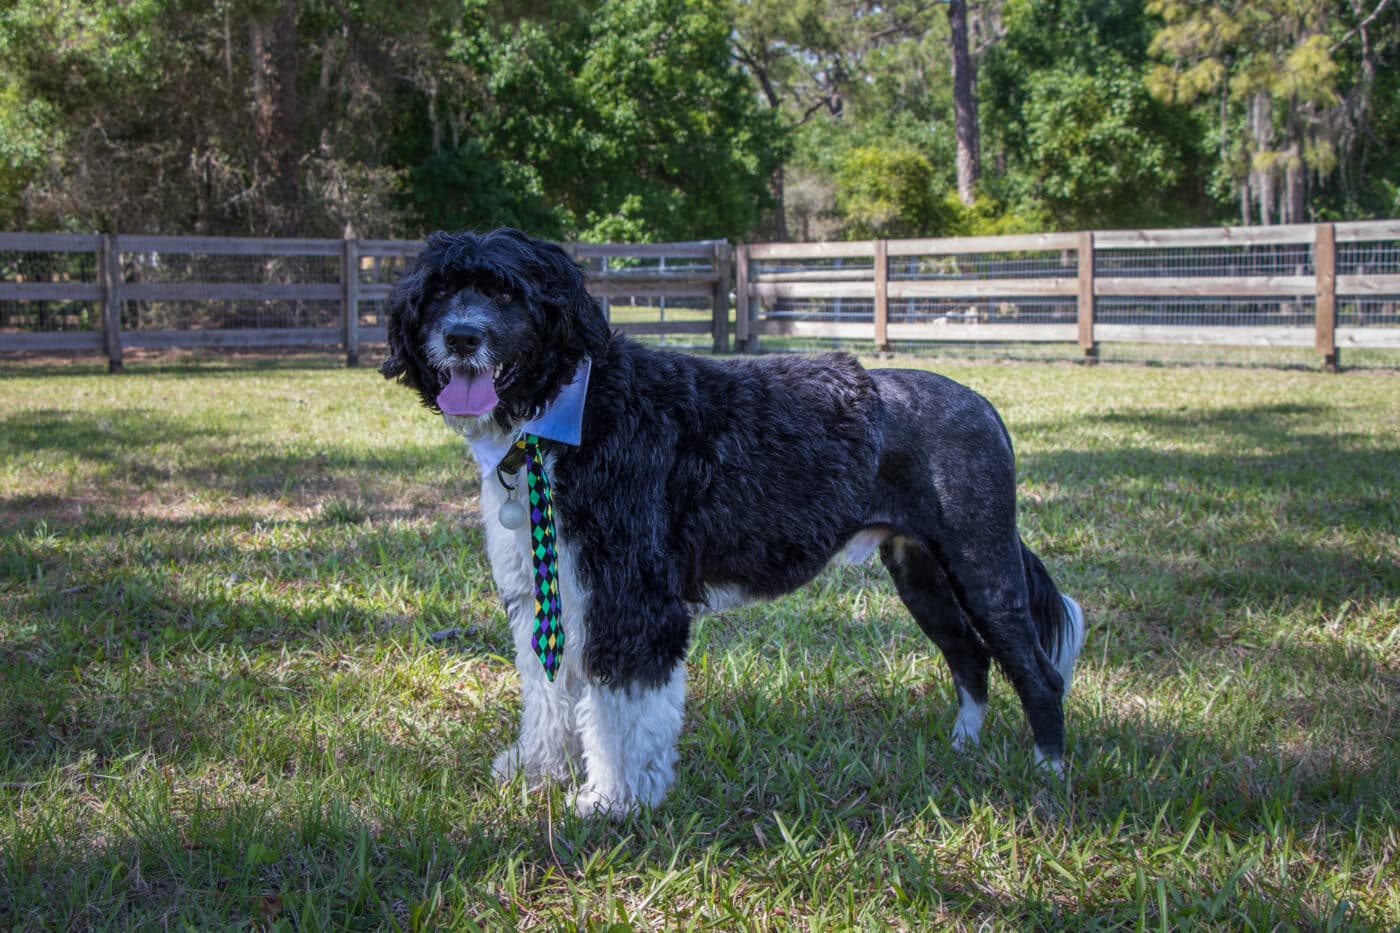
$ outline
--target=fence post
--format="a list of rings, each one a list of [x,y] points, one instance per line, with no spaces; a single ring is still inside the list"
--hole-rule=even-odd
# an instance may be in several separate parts
[[[757,338],[752,332],[752,321],[749,290],[749,275],[750,261],[748,244],[741,244],[735,249],[736,303],[736,320],[735,327],[736,349],[743,353],[757,353]]]
[[[716,278],[713,289],[712,310],[713,352],[717,354],[724,354],[729,352],[729,299],[732,265],[732,250],[727,240],[713,244],[713,262]]]
[[[123,353],[121,337],[122,275],[118,237],[114,234],[102,234],[97,257],[98,273],[102,295],[102,324],[104,347],[109,363],[109,373],[120,373],[123,369]]]
[[[358,365],[359,336],[359,313],[360,293],[359,270],[360,249],[358,240],[347,238],[342,242],[341,270],[341,290],[343,341],[347,367],[354,367]]]
[[[1316,225],[1314,257],[1316,290],[1315,299],[1315,350],[1323,355],[1324,369],[1329,372],[1338,372],[1340,368],[1339,354],[1335,340],[1336,316],[1336,248],[1334,223],[1321,223]]]
[[[1093,231],[1084,231],[1079,234],[1077,251],[1078,265],[1077,313],[1078,333],[1078,344],[1083,350],[1086,361],[1091,365],[1098,362],[1098,348],[1094,333],[1095,311],[1094,255],[1095,250],[1094,235]]]
[[[888,241],[884,239],[877,239],[874,245],[874,287],[873,310],[875,348],[877,352],[887,352],[891,349],[888,337]]]

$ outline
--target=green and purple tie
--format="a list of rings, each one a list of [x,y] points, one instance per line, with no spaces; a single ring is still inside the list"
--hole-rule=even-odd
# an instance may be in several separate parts
[[[555,525],[551,491],[544,470],[539,436],[526,434],[516,440],[515,447],[524,453],[530,522],[535,610],[531,646],[544,667],[547,678],[552,682],[555,678],[561,662],[565,638],[561,617]]]

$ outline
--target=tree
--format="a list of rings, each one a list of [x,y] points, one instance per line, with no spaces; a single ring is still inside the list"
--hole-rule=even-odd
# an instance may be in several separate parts
[[[781,159],[781,131],[753,99],[728,50],[729,23],[721,0],[425,0],[412,6],[386,0],[99,0],[87,3],[14,0],[0,8],[0,200],[6,226],[175,232],[315,235],[417,233],[430,226],[522,225],[542,235],[739,236],[751,230],[767,203],[766,181]]]
[[[987,180],[983,190],[1026,218],[1039,218],[1058,229],[1212,222],[1220,209],[1206,196],[1201,138],[1204,126],[1190,110],[1161,102],[1146,92],[1142,63],[1153,29],[1140,0],[1008,0],[1003,10],[1002,37],[983,62],[985,156],[999,167]]]
[[[916,236],[939,232],[942,198],[937,174],[927,159],[913,147],[896,145],[892,147],[867,146],[852,150],[843,161],[837,173],[835,198],[846,224],[845,235],[854,238],[891,238]]]
[[[971,206],[975,200],[975,189],[980,173],[980,139],[976,89],[976,65],[969,50],[968,35],[968,0],[948,0],[948,16],[952,57],[952,77],[955,131],[957,143],[957,187],[959,198],[965,206]]]
[[[509,26],[496,35],[463,30],[453,52],[490,77],[481,100],[464,102],[472,131],[502,163],[527,166],[531,182],[556,209],[567,233],[589,237],[664,238],[746,235],[768,204],[766,182],[782,157],[782,133],[771,115],[762,112],[730,56],[724,6],[710,0],[603,0],[590,17],[574,22],[526,23]]]
[[[868,0],[730,0],[734,27],[730,40],[734,56],[753,81],[761,100],[794,136],[819,121],[851,121],[851,101],[861,99],[864,89],[886,72],[871,63],[893,47],[919,43],[931,24],[934,0],[896,0],[890,4]],[[778,165],[769,181],[775,204],[773,235],[780,240],[787,238],[784,184],[786,165]]]
[[[1188,105],[1211,98],[1217,101],[1220,163],[1238,193],[1241,219],[1250,223],[1252,213],[1261,223],[1305,221],[1309,186],[1333,172],[1339,163],[1338,145],[1350,148],[1357,140],[1339,130],[1366,124],[1376,55],[1370,37],[1383,18],[1390,0],[1380,0],[1368,9],[1357,2],[1341,4],[1331,0],[1235,0],[1231,3],[1201,6],[1180,0],[1151,0],[1147,8],[1165,23],[1152,41],[1151,52],[1160,62],[1149,75],[1148,87],[1160,100]],[[1349,99],[1340,93],[1341,63],[1338,55],[1353,44],[1362,46],[1362,80]]]

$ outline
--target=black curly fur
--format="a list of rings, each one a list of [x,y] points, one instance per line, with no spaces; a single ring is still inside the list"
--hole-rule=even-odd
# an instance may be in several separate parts
[[[560,246],[535,240],[516,230],[503,229],[487,234],[438,232],[431,234],[413,269],[401,278],[392,293],[386,334],[390,353],[380,372],[418,391],[425,406],[437,411],[436,398],[444,385],[440,372],[430,365],[424,353],[422,328],[429,320],[433,294],[441,287],[453,292],[471,286],[499,288],[515,293],[529,317],[535,353],[513,355],[495,384],[500,401],[495,416],[502,428],[531,418],[552,401],[585,356],[600,356],[611,338],[602,310],[586,291],[582,271]]]
[[[585,355],[593,360],[580,447],[557,446],[551,476],[560,535],[575,551],[587,593],[585,669],[591,679],[623,688],[658,686],[685,657],[692,609],[721,587],[759,598],[787,592],[810,580],[861,530],[875,528],[890,535],[882,552],[908,608],[945,655],[960,686],[985,700],[988,662],[995,658],[1020,696],[1042,754],[1058,759],[1063,746],[1060,675],[1051,660],[1064,622],[1063,604],[1044,566],[1022,543],[1016,530],[1014,463],[1009,437],[990,403],[967,388],[933,373],[893,370],[866,371],[849,355],[718,359],[650,349],[610,332],[577,267],[560,248],[505,229],[489,234],[434,234],[417,265],[394,292],[388,330],[391,354],[382,371],[416,389],[432,408],[441,376],[428,362],[421,344],[443,306],[430,300],[440,283],[482,294],[494,286],[520,293],[523,301],[504,310],[493,334],[508,361],[498,379],[497,423],[508,430],[555,397]],[[528,334],[520,330],[513,314],[528,315]]]

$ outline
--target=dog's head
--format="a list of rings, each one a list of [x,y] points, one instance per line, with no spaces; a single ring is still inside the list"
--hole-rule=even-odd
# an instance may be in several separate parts
[[[490,417],[504,429],[535,416],[569,382],[583,357],[601,358],[606,349],[610,332],[600,307],[586,291],[582,271],[558,245],[530,238],[518,230],[504,228],[485,234],[440,232],[431,234],[413,269],[401,279],[391,294],[387,328],[389,355],[380,372],[417,390],[426,406],[438,410],[438,395],[449,385],[474,416]]]

